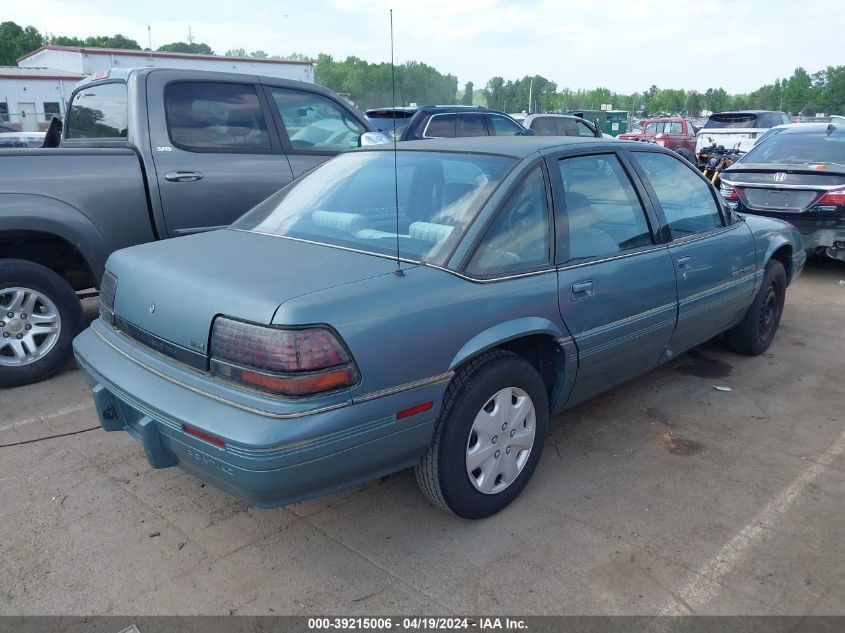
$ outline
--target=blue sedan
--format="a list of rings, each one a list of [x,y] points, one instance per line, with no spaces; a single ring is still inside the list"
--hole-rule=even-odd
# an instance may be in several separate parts
[[[255,506],[272,507],[330,492],[412,466],[424,493],[434,504],[465,518],[489,517],[509,504],[527,484],[540,458],[550,417],[616,386],[720,334],[732,350],[751,356],[766,351],[779,325],[787,287],[800,274],[806,258],[797,230],[776,219],[736,215],[692,165],[658,146],[597,139],[485,137],[414,142],[367,148],[340,155],[264,201],[227,229],[129,248],[111,255],[101,290],[100,318],[73,342],[77,361],[91,383],[100,424],[107,431],[126,431],[142,444],[152,468],[179,467]]]

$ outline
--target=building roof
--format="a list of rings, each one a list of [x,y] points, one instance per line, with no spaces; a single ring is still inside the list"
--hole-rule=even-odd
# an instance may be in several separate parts
[[[85,77],[81,74],[48,68],[32,67],[0,66],[0,79],[8,79],[12,78],[21,79],[54,80],[59,80],[63,79],[70,80],[79,80]]]
[[[145,58],[168,58],[185,59],[248,62],[295,65],[314,65],[314,61],[277,60],[247,57],[235,57],[231,56],[185,53],[155,52],[131,49],[121,49],[52,45],[44,45],[35,50],[21,56],[16,60],[19,62],[33,56],[42,51],[49,50],[69,52],[75,52],[92,55],[118,55],[135,56]]]

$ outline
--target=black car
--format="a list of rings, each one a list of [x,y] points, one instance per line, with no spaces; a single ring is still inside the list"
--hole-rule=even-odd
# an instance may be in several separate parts
[[[400,128],[397,120],[397,141],[478,136],[509,136],[534,135],[531,131],[526,129],[506,113],[477,106],[423,106],[416,108],[411,116],[405,118],[404,126]],[[392,116],[391,108],[375,109],[376,112],[385,112],[385,116]],[[400,109],[396,109],[397,119]],[[368,118],[371,111],[367,111]]]
[[[832,124],[789,125],[756,145],[744,156],[721,175],[721,191],[729,206],[739,212],[778,218],[791,222],[802,233],[805,250],[810,254],[826,254],[834,259],[845,260],[845,127]]]
[[[380,131],[388,134],[392,134],[394,130],[401,130],[410,120],[419,108],[415,106],[409,106],[407,107],[396,107],[374,108],[365,111],[365,117]]]

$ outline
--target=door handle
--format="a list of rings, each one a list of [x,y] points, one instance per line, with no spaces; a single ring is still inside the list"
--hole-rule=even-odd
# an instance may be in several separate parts
[[[678,257],[676,261],[679,270],[691,270],[691,259],[688,255],[683,257]]]
[[[204,177],[201,173],[192,171],[173,171],[165,173],[165,180],[173,182],[191,182],[200,180]]]
[[[571,284],[571,291],[574,299],[580,299],[593,296],[594,293],[592,280],[586,280],[584,281],[578,282]]]

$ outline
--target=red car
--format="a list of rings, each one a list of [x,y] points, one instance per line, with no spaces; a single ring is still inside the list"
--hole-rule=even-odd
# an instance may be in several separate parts
[[[692,163],[696,163],[695,149],[697,128],[688,119],[678,118],[663,118],[647,119],[642,122],[643,128],[638,132],[630,132],[618,135],[618,140],[652,141],[667,148],[672,149]]]

